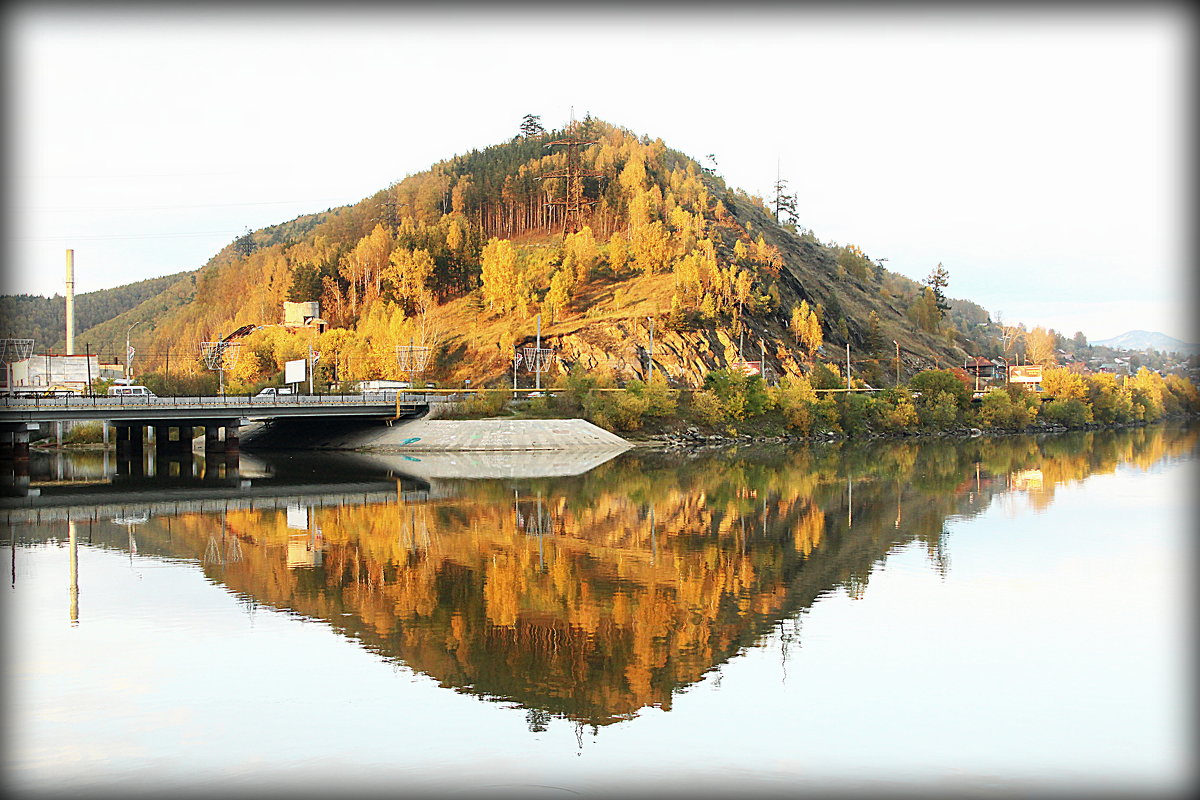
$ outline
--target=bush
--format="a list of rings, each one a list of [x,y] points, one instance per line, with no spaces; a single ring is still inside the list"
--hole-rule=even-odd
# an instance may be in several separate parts
[[[707,425],[715,425],[726,419],[724,405],[714,391],[707,389],[703,389],[693,392],[691,400],[691,409],[696,418]]]
[[[972,397],[972,390],[965,385],[954,373],[948,370],[927,370],[914,375],[909,382],[909,389],[920,394],[920,398],[917,403],[918,407],[926,400],[931,403],[938,403],[938,393],[947,393],[960,411],[969,409]]]
[[[103,442],[103,430],[101,422],[87,422],[75,424],[63,432],[63,444],[86,444]]]
[[[442,416],[448,418],[479,418],[494,417],[500,414],[506,407],[509,397],[509,391],[497,389],[490,389],[471,393],[463,402],[453,404],[452,408],[445,411]]]
[[[1087,388],[1087,400],[1092,408],[1094,420],[1099,423],[1114,423],[1127,422],[1135,419],[1133,404],[1129,394],[1118,385],[1116,376],[1105,373],[1085,377]]]
[[[877,395],[874,410],[876,424],[884,431],[894,433],[914,430],[918,427],[919,421],[914,403],[910,393],[906,391],[894,389],[889,389],[881,392]]]
[[[1023,398],[1014,398],[1008,389],[994,388],[984,394],[980,406],[979,415],[981,423],[984,427],[1014,430],[1023,429],[1031,423],[1033,416],[1031,408],[1024,402]],[[1026,390],[1018,389],[1021,393]]]
[[[848,435],[855,435],[870,431],[870,424],[875,416],[875,400],[867,394],[857,393],[844,393],[835,401],[838,405],[842,430]]]
[[[806,378],[800,377],[784,376],[772,393],[773,402],[780,409],[788,427],[796,429],[803,435],[808,435],[812,427],[813,417],[812,405],[817,401],[816,393]]]
[[[1092,421],[1093,416],[1090,408],[1082,400],[1071,398],[1073,399],[1054,399],[1044,405],[1041,411],[1041,416],[1052,423],[1072,427],[1077,427]]]
[[[720,401],[723,408],[725,418],[729,420],[741,420],[751,416],[756,416],[769,409],[771,402],[765,384],[759,375],[748,376],[743,373],[722,369],[709,372],[705,377],[704,388],[713,392]]]
[[[814,389],[826,389],[845,388],[845,381],[836,367],[823,363],[816,363],[812,368],[808,376],[808,380]]]
[[[836,401],[831,398],[825,397],[812,405],[812,416],[813,420],[812,429],[817,432],[838,433],[842,431],[839,412]]]
[[[662,417],[669,416],[675,413],[677,408],[677,402],[664,377],[660,373],[656,373],[647,384],[639,380],[630,381],[627,385],[627,390],[645,401],[644,415],[654,417]]]

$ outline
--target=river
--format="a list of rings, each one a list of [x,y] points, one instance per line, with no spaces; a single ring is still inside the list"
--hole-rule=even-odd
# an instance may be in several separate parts
[[[858,795],[1173,794],[1191,788],[1193,495],[1200,428],[1156,426],[1117,431],[668,453],[384,456],[242,454],[239,463],[166,462],[121,474],[102,454],[33,455],[27,485],[0,503],[9,580],[5,605],[6,778],[20,795],[457,796],[785,796],[801,791]]]

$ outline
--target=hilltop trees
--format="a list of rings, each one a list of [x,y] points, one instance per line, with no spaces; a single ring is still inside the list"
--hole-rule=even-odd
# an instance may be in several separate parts
[[[521,135],[527,138],[543,135],[546,132],[540,120],[540,115],[526,114],[520,126]]]

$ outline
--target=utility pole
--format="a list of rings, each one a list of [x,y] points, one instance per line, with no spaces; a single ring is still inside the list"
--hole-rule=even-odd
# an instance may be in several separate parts
[[[535,370],[535,389],[540,389],[541,343],[540,333],[541,331],[541,314],[537,315],[536,351]]]
[[[850,350],[850,346],[847,341],[846,348],[846,388],[848,392],[851,387],[851,373]]]
[[[131,379],[131,365],[133,353],[130,343],[130,333],[133,327],[142,322],[140,321],[130,324],[127,329],[126,346],[126,369],[125,371],[127,380]]]
[[[900,371],[901,367],[900,356],[900,350],[897,340],[892,340],[896,348],[896,386],[900,386]]]
[[[765,346],[765,341],[760,338],[760,375],[766,384]]]
[[[308,343],[308,371],[309,393],[310,395],[314,394],[313,385],[313,355],[311,342]]]
[[[653,323],[653,317],[648,317],[649,325],[649,354],[648,378],[647,382],[649,383],[653,376],[653,332],[654,328]]]

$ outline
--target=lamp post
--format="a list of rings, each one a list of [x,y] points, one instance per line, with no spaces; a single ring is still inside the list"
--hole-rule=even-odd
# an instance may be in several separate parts
[[[131,380],[131,368],[132,356],[130,342],[130,333],[133,327],[141,323],[143,321],[137,321],[128,326],[126,340],[126,363],[125,376],[127,380]]]

